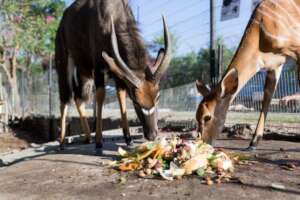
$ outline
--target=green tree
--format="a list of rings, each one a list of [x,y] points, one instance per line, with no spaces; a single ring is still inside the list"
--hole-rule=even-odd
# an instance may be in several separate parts
[[[176,55],[172,60],[168,71],[162,81],[162,87],[167,88],[174,87],[193,82],[198,79],[202,80],[206,83],[209,83],[210,79],[210,56],[208,48],[201,48],[198,53],[195,52],[191,52],[185,55],[181,56]],[[233,56],[233,50],[227,48],[225,44],[223,43],[222,39],[218,39],[217,44],[220,45],[222,44],[224,48],[223,55],[223,59],[224,65],[226,68],[229,64]]]
[[[155,54],[155,53],[160,50],[159,49],[164,47],[164,35],[162,34],[159,35],[154,37],[152,41],[150,42],[149,47],[150,51]],[[172,46],[172,53],[175,54],[176,54],[178,47],[178,39],[174,34],[170,33],[171,40]]]
[[[0,3],[1,8],[0,13],[0,49],[3,49],[2,58],[0,61],[0,66],[3,73],[4,73],[8,83],[9,83],[15,107],[19,106],[19,100],[17,76],[17,70],[30,71],[30,67],[34,66],[41,61],[43,57],[53,51],[55,34],[62,12],[65,6],[64,0],[2,0]]]

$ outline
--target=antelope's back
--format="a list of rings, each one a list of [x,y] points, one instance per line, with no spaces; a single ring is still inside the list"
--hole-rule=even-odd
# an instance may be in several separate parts
[[[275,49],[280,49],[284,48],[288,46],[295,46],[300,47],[300,0],[292,0],[288,1],[284,0],[265,0],[260,3],[256,10],[254,22],[260,25],[262,35],[269,43],[264,46],[269,47]]]
[[[57,49],[66,49],[72,56],[77,66],[83,66],[86,68],[94,68],[101,60],[101,51],[111,52],[110,33],[111,35],[111,15],[118,26],[127,26],[129,23],[123,23],[128,20],[132,20],[133,16],[128,4],[127,0],[77,0],[69,7],[65,11],[57,32],[57,36],[56,43]],[[59,53],[64,51],[58,51]]]

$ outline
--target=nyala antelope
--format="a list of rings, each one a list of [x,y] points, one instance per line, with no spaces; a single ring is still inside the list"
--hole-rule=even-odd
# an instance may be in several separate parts
[[[56,68],[58,75],[61,106],[61,126],[60,141],[62,148],[64,143],[66,127],[66,120],[68,103],[74,98],[80,117],[82,127],[86,135],[86,142],[90,142],[91,138],[90,133],[90,129],[85,114],[84,104],[91,92],[91,84],[94,81],[96,88],[97,112],[96,135],[96,148],[101,149],[103,144],[102,139],[102,107],[105,95],[105,89],[104,76],[106,69],[112,74],[116,84],[118,98],[120,106],[123,130],[125,140],[128,145],[132,144],[127,119],[125,99],[127,93],[132,100],[138,117],[143,127],[144,135],[146,139],[152,140],[156,137],[158,132],[157,121],[157,105],[159,97],[159,82],[163,74],[167,69],[169,65],[171,57],[171,44],[169,32],[164,18],[163,17],[165,47],[159,51],[155,65],[150,67],[157,70],[153,73],[148,64],[148,54],[144,43],[141,37],[135,20],[127,0],[76,0],[64,13],[57,32],[56,41],[55,58]]]
[[[250,150],[254,150],[258,144],[263,135],[265,123],[269,106],[281,73],[283,64],[286,62],[287,58],[292,58],[296,60],[298,68],[298,76],[300,69],[300,0],[263,0],[256,8],[249,22],[238,49],[224,76],[214,89],[210,91],[204,84],[199,81],[197,83],[198,90],[204,97],[197,110],[196,117],[198,124],[198,131],[206,142],[212,143],[218,133],[222,131],[229,106],[237,94],[244,86],[256,73],[262,69],[267,71],[266,79],[264,89],[264,96],[259,120],[252,140],[249,147]]]

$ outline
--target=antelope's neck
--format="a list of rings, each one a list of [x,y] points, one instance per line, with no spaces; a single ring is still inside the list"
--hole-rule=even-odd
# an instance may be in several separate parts
[[[229,104],[250,79],[260,70],[263,64],[262,65],[261,55],[259,51],[259,25],[255,24],[256,23],[251,23],[247,28],[236,53],[229,66],[228,69],[234,68],[237,70],[238,74],[238,91],[229,98],[225,98],[228,102],[228,106],[230,105]]]

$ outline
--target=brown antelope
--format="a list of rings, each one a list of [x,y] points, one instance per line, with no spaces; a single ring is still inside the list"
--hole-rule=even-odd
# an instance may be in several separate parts
[[[221,132],[224,125],[227,111],[230,104],[238,93],[243,87],[256,73],[262,69],[267,70],[267,75],[264,90],[264,97],[261,112],[255,133],[249,147],[250,150],[254,150],[263,135],[265,123],[269,106],[281,73],[283,64],[286,62],[287,58],[292,58],[297,61],[298,69],[298,75],[300,70],[300,0],[263,0],[256,8],[249,22],[238,49],[227,71],[222,79],[212,91],[209,91],[204,84],[198,81],[197,86],[198,90],[204,97],[197,110],[196,117],[198,124],[198,130],[205,141],[212,143],[217,134]]]
[[[88,97],[91,91],[93,79],[96,87],[97,113],[96,138],[96,149],[102,149],[102,107],[105,95],[104,82],[104,74],[107,69],[116,81],[117,95],[120,106],[123,130],[125,141],[129,146],[132,142],[127,121],[126,106],[126,93],[132,99],[136,112],[143,127],[144,135],[147,139],[152,140],[156,137],[158,131],[157,124],[157,111],[156,107],[159,96],[159,81],[169,64],[171,57],[171,45],[169,32],[165,20],[163,19],[164,28],[165,48],[160,50],[154,67],[156,70],[153,74],[148,65],[148,54],[143,41],[140,36],[137,25],[127,0],[76,0],[70,7],[66,9],[57,32],[56,43],[56,67],[58,74],[61,105],[61,125],[60,142],[62,147],[64,142],[67,110],[67,104],[74,98],[80,117],[83,129],[86,134],[86,141],[90,143],[90,129],[85,115],[84,102]]]

